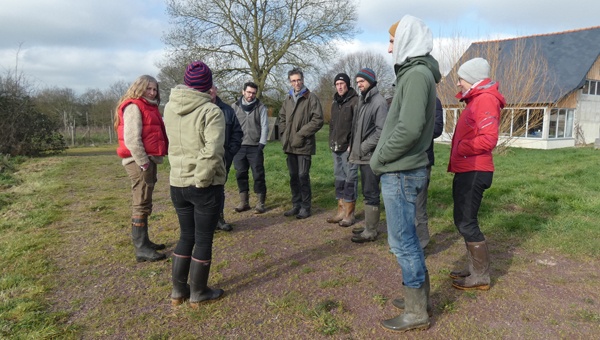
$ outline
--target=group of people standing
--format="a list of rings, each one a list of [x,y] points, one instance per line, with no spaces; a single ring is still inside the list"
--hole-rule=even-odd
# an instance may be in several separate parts
[[[248,172],[251,168],[257,202],[253,212],[260,214],[265,212],[266,189],[263,151],[267,141],[268,127],[266,106],[256,98],[258,87],[254,82],[245,82],[240,98],[230,107],[218,97],[210,69],[203,61],[194,61],[187,66],[183,83],[172,89],[162,118],[158,110],[160,99],[158,82],[150,76],[142,76],[133,83],[115,110],[115,125],[119,138],[118,153],[132,183],[132,237],[137,261],[158,261],[167,257],[158,251],[166,245],[152,243],[148,236],[148,217],[152,211],[152,194],[156,179],[156,167],[168,153],[170,165],[170,196],[180,224],[180,236],[172,255],[172,304],[176,306],[187,300],[196,309],[201,302],[220,298],[225,291],[208,287],[214,233],[217,228],[228,231],[233,228],[223,219],[224,187],[231,164],[235,166],[240,200],[234,211],[250,211]],[[353,229],[352,243],[374,242],[378,235],[380,197],[382,195],[386,212],[388,244],[402,271],[403,299],[396,299],[391,303],[404,312],[380,323],[383,327],[396,331],[429,328],[431,311],[429,276],[423,250],[429,241],[426,210],[428,185],[433,162],[433,139],[441,134],[443,126],[441,104],[436,95],[436,85],[441,79],[438,63],[430,54],[433,44],[432,33],[422,20],[408,14],[389,28],[390,42],[388,50],[392,55],[396,77],[393,97],[389,102],[378,92],[376,72],[365,66],[354,76],[359,93],[351,85],[350,77],[343,72],[334,77],[335,90],[329,132],[329,144],[333,158],[337,212],[326,221],[348,227],[354,225],[359,170],[365,209],[365,226]],[[498,83],[489,79],[490,67],[486,59],[476,58],[464,63],[458,70],[458,99],[466,103],[455,128],[448,171],[455,173],[452,190],[454,202],[454,222],[465,241],[468,263],[464,270],[450,272],[454,288],[489,290],[489,254],[485,238],[480,229],[477,217],[484,191],[491,186],[494,168],[492,152],[497,142],[500,111],[506,103],[498,90]],[[319,98],[304,85],[304,75],[300,69],[293,69],[287,73],[291,87],[279,114],[279,133],[289,172],[292,207],[283,214],[301,219],[310,217],[312,194],[310,180],[311,157],[316,153],[315,135],[323,125],[323,114]]]

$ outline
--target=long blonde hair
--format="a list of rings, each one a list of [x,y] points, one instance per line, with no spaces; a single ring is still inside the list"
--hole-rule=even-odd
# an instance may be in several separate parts
[[[157,95],[155,98],[157,104],[160,104],[160,95],[159,84],[157,80],[153,77],[148,75],[142,75],[135,80],[130,86],[124,95],[120,99],[116,107],[114,117],[114,127],[115,131],[117,130],[119,125],[120,119],[120,107],[123,102],[130,99],[137,99],[143,96],[149,83],[155,83],[157,86]]]

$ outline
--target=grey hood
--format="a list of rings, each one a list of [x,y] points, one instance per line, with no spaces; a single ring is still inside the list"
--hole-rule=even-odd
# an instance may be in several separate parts
[[[410,15],[405,15],[400,21],[396,30],[394,38],[392,58],[395,65],[400,66],[406,62],[410,58],[428,55],[432,50],[433,46],[433,37],[431,32],[427,25],[422,20]]]

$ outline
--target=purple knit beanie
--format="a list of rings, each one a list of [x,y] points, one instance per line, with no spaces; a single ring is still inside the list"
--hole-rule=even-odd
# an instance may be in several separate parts
[[[210,69],[204,62],[200,61],[194,61],[188,65],[185,74],[184,79],[184,83],[188,86],[197,90],[201,92],[207,92],[213,87],[212,73]]]
[[[372,85],[377,81],[376,75],[374,71],[372,69],[368,68],[362,68],[356,75],[356,77],[360,77],[366,80]]]

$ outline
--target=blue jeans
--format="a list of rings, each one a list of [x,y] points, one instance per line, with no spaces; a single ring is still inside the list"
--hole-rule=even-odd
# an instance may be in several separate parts
[[[388,242],[392,253],[396,256],[402,272],[403,284],[411,288],[420,288],[424,282],[427,269],[425,263],[424,254],[417,237],[415,224],[416,210],[416,203],[418,194],[425,186],[427,179],[427,172],[426,167],[416,169],[384,174],[380,178],[386,214],[388,237]]]
[[[369,164],[360,164],[350,163],[349,168],[349,175],[347,181],[350,183],[354,182],[354,188],[348,187],[346,189],[346,193],[343,199],[347,202],[356,202],[357,194],[358,173],[360,169],[360,176],[363,198],[365,205],[375,206],[380,207],[380,177],[374,174]]]

